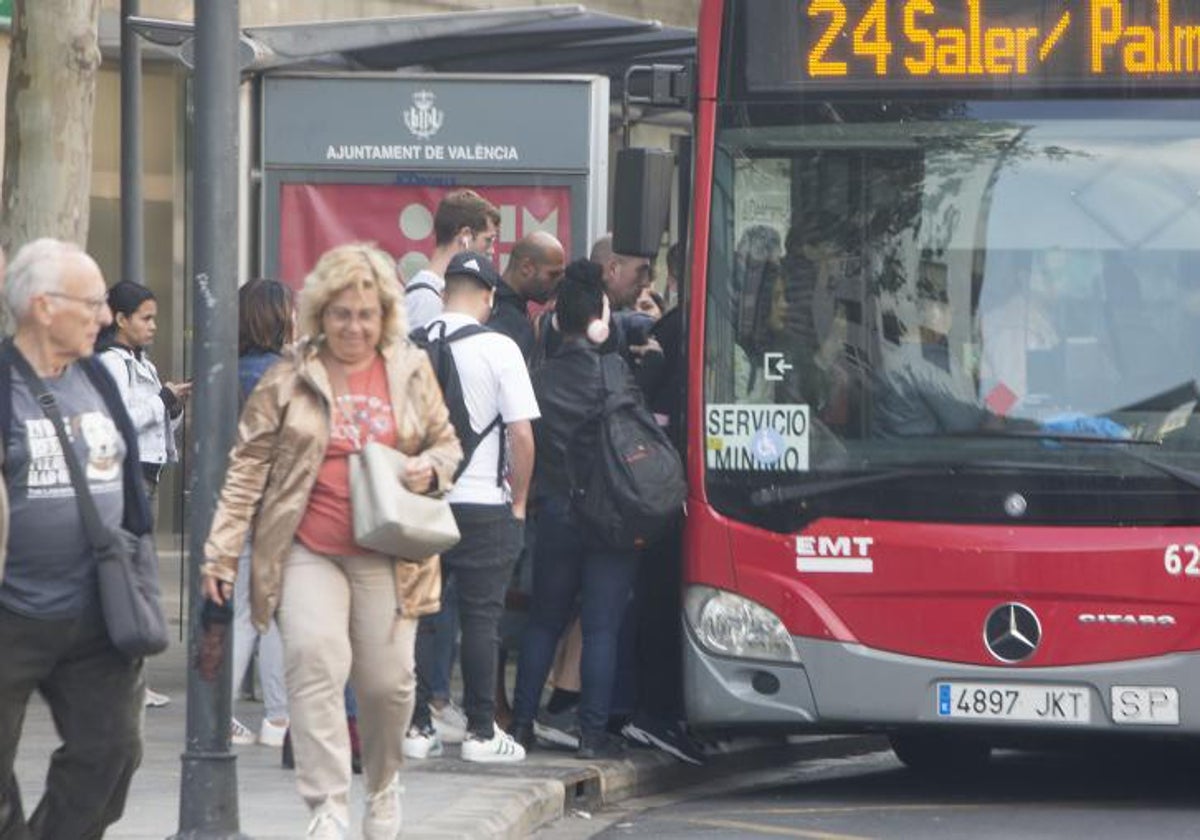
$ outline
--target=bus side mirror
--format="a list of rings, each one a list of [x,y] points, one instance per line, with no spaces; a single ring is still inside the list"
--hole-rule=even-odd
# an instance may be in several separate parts
[[[613,209],[613,251],[619,254],[652,258],[658,254],[669,219],[675,156],[667,150],[652,148],[627,148],[617,151]]]

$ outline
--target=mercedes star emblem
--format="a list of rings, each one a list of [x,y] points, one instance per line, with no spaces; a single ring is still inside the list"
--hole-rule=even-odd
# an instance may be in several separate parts
[[[1007,603],[994,608],[986,619],[984,627],[984,639],[986,647],[995,658],[1006,663],[1016,663],[1028,659],[1036,650],[1041,638],[1041,626],[1036,614],[1028,607],[1019,603]]]

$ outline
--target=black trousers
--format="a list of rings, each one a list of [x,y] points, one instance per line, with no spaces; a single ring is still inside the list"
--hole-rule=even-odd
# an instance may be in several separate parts
[[[460,542],[441,556],[443,579],[453,578],[461,631],[460,655],[464,686],[464,708],[470,735],[487,739],[494,735],[495,689],[499,643],[499,627],[513,566],[522,547],[524,524],[514,518],[508,505],[482,505],[463,504],[452,506],[461,536]],[[421,622],[416,649],[417,692],[412,726],[425,727],[431,723],[429,704],[431,697],[428,675],[433,667],[430,657],[435,654],[435,646],[428,643],[427,622]]]
[[[84,617],[59,620],[36,620],[0,608],[0,840],[91,840],[102,837],[105,829],[121,817],[131,779],[142,758],[141,731],[145,688],[141,660],[129,661],[112,646],[97,608]],[[48,702],[62,744],[51,756],[44,795],[27,824],[13,768],[28,703],[35,689]]]
[[[634,591],[634,606],[626,620],[634,622],[634,655],[635,661],[637,710],[665,722],[682,721],[685,715],[683,694],[681,593],[682,587],[682,528],[677,526],[644,550]]]

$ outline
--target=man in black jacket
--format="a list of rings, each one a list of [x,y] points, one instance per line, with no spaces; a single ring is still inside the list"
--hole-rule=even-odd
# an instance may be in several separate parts
[[[141,718],[145,688],[141,660],[125,658],[110,642],[100,607],[96,564],[59,439],[26,381],[13,368],[17,353],[23,356],[56,400],[69,429],[103,528],[122,526],[138,536],[148,533],[153,525],[142,482],[136,433],[110,376],[90,355],[99,329],[111,321],[103,278],[95,262],[72,243],[42,238],[23,247],[14,257],[4,293],[5,303],[17,326],[13,340],[0,346],[0,429],[3,433],[4,477],[10,503],[7,565],[0,588],[0,838],[97,838],[121,816],[131,778],[141,759]],[[48,701],[63,745],[51,755],[44,796],[27,823],[12,770],[27,703],[35,689]]]
[[[502,280],[496,288],[494,307],[488,327],[507,336],[516,341],[527,363],[532,353],[535,342],[535,333],[527,313],[527,304],[531,301],[543,304],[550,300],[562,279],[565,265],[565,251],[558,239],[545,231],[537,231],[525,236],[513,246]]]

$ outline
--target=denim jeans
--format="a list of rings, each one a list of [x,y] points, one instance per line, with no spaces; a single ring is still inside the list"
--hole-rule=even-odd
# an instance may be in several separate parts
[[[457,504],[452,506],[461,535],[460,542],[442,555],[443,578],[453,581],[452,595],[443,594],[443,610],[448,596],[452,597],[457,605],[462,634],[461,653],[464,688],[464,706],[469,734],[488,740],[494,733],[496,671],[499,647],[499,628],[506,591],[523,538],[523,523],[515,519],[508,505]],[[433,651],[433,646],[417,646],[417,699],[412,722],[413,727],[424,728],[430,724],[429,702],[433,695],[432,684],[424,678],[437,665],[424,658]]]
[[[256,645],[258,652],[258,667],[264,698],[264,719],[272,721],[287,719],[288,712],[282,641],[275,619],[271,619],[266,633],[260,635],[251,620],[251,537],[248,537],[239,559],[238,576],[235,583],[232,658],[231,678],[234,696],[246,675]]]
[[[431,698],[440,701],[451,700],[451,681],[454,662],[457,658],[460,627],[456,583],[453,576],[444,575],[441,598],[442,607],[439,612],[419,618],[417,641],[417,658],[425,663],[424,669]]]
[[[141,660],[130,661],[112,647],[97,606],[80,618],[48,620],[34,619],[0,608],[0,836],[7,840],[56,840],[62,838],[97,840],[122,814],[128,788],[142,755],[141,728],[145,688]],[[50,757],[44,795],[26,824],[13,767],[26,708],[34,690],[48,702],[62,744]]]
[[[637,570],[637,552],[612,549],[591,538],[573,516],[567,496],[549,497],[540,501],[530,617],[522,645],[516,682],[514,712],[516,724],[529,724],[535,716],[559,638],[574,615],[577,598],[581,600],[583,644],[581,663],[582,694],[578,713],[581,731],[592,734],[603,732],[608,719],[614,685],[619,633]]]

